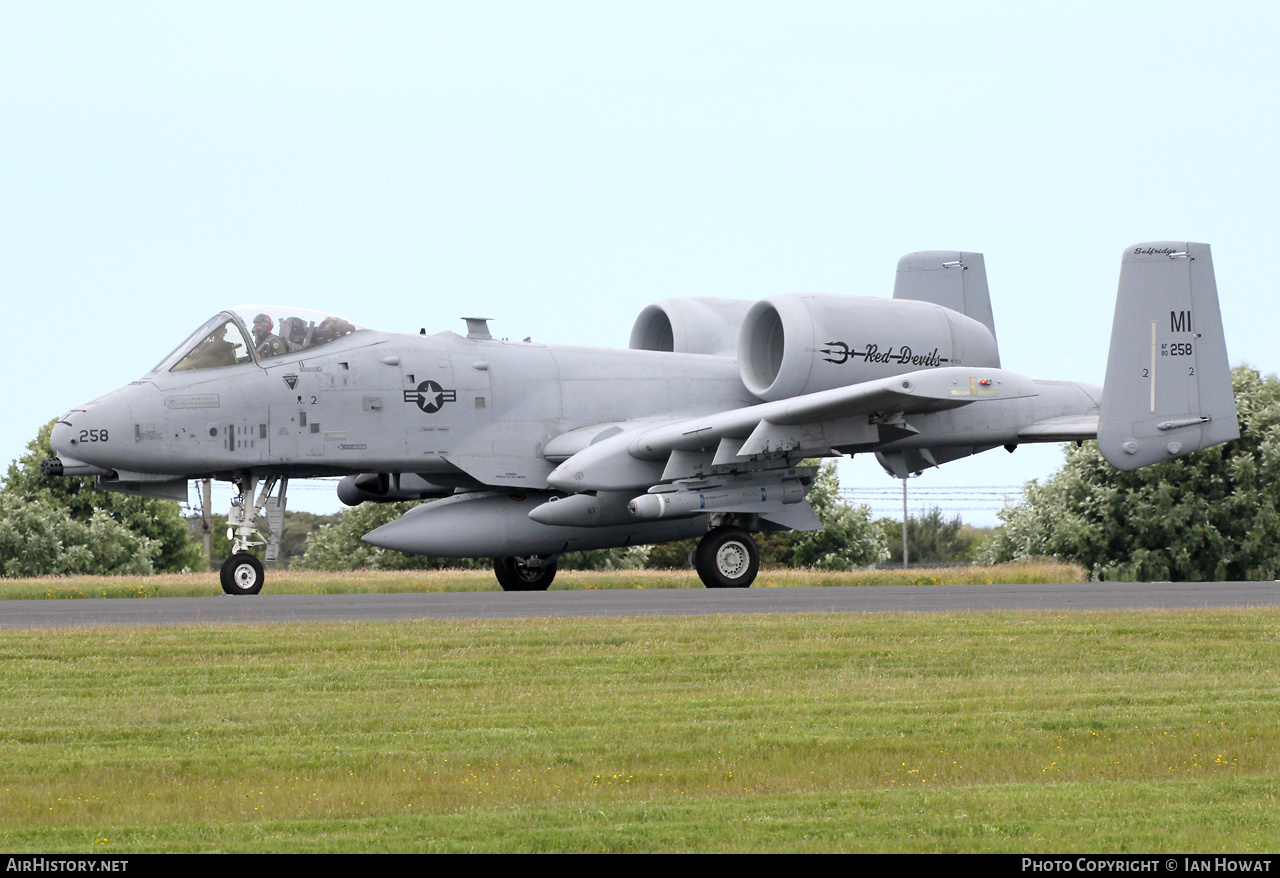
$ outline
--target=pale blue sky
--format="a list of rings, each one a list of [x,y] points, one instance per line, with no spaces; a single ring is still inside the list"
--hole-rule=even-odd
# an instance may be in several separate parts
[[[328,310],[381,330],[461,329],[461,314],[489,314],[499,335],[625,346],[634,317],[647,302],[678,295],[756,298],[789,290],[889,296],[897,257],[910,250],[952,248],[985,252],[1004,366],[1035,377],[1102,381],[1120,253],[1126,244],[1161,238],[1212,243],[1231,358],[1274,373],[1280,366],[1273,332],[1278,303],[1266,265],[1276,193],[1279,10],[1264,3],[459,3],[0,3],[0,285],[15,343],[0,432],[0,464],[17,456],[42,422],[142,374],[203,319],[224,307],[262,301]],[[918,485],[1014,484],[1055,470],[1061,453],[1054,447],[990,453],[925,474]],[[845,467],[845,484],[893,485],[874,463]],[[329,493],[290,492],[317,512],[339,507]]]

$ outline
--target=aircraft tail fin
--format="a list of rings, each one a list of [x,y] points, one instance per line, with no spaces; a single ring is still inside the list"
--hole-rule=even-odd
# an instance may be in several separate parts
[[[961,313],[987,326],[994,340],[995,330],[983,254],[954,251],[922,251],[905,255],[898,262],[894,294],[894,299],[909,299],[933,303]]]
[[[1098,432],[1099,448],[1105,459],[1120,470],[1132,470],[1238,438],[1239,432],[1210,248],[1207,244],[1176,242],[1146,242],[1126,249],[1122,262]]]

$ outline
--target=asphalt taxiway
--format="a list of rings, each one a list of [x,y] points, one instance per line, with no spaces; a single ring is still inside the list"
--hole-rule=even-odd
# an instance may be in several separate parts
[[[755,613],[847,613],[1036,610],[1206,609],[1280,606],[1280,582],[1148,583],[1070,583],[1066,584],[756,588],[745,590],[694,589],[557,591],[522,593],[486,592],[406,594],[221,596],[196,598],[94,599],[0,600],[0,629],[94,626],[218,625],[329,621],[382,621],[428,619],[480,619],[536,617],[645,616]]]

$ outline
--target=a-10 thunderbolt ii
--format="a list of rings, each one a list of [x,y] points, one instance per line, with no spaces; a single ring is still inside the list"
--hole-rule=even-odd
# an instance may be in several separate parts
[[[701,537],[694,554],[699,575],[709,587],[747,587],[757,574],[758,552],[750,532],[820,527],[805,497],[814,473],[801,459],[870,452],[896,477],[1001,446],[1097,438],[1105,459],[1124,471],[1181,456],[1239,436],[1209,245],[1153,241],[1124,251],[1104,387],[1028,378],[1001,368],[982,254],[935,251],[910,254],[900,259],[893,299],[787,293],[755,301],[676,297],[650,306],[638,315],[627,350],[506,341],[491,337],[485,318],[467,318],[468,334],[386,334],[328,315],[284,308],[243,307],[214,315],[139,380],[66,413],[55,425],[46,475],[94,475],[98,488],[186,500],[188,479],[225,479],[236,486],[228,523],[235,551],[221,569],[222,586],[230,594],[255,594],[264,584],[263,566],[249,549],[267,542],[258,518],[269,502],[280,509],[289,479],[340,475],[343,502],[433,499],[363,537],[377,547],[447,557],[493,557],[498,580],[506,590],[545,590],[561,553]]]

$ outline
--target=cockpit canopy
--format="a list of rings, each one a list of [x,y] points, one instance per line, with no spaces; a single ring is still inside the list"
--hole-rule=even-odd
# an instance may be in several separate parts
[[[365,328],[339,317],[321,312],[279,306],[244,306],[212,316],[151,371],[185,371],[233,365],[304,353]]]

